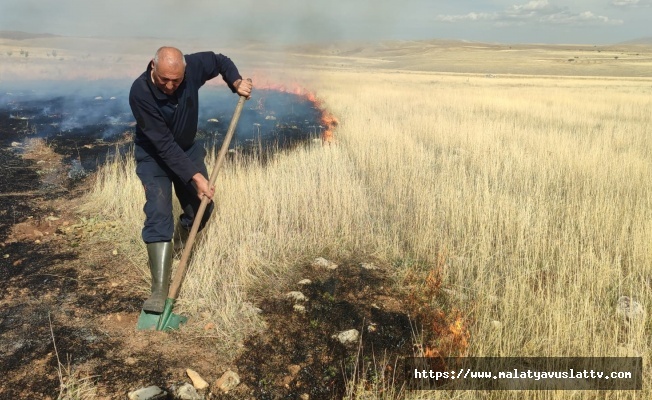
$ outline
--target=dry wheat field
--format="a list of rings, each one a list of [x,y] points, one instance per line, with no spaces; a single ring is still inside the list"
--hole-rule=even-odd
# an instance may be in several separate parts
[[[652,113],[652,79],[636,78],[424,72],[363,67],[342,69],[320,68],[286,70],[282,74],[315,91],[325,107],[340,120],[333,145],[316,145],[278,153],[265,165],[249,162],[229,162],[217,182],[217,210],[196,250],[178,305],[179,309],[191,315],[208,312],[227,348],[262,327],[258,316],[242,313],[250,292],[263,283],[280,282],[294,266],[320,256],[336,259],[369,256],[393,266],[392,278],[399,287],[407,275],[425,276],[438,267],[443,286],[462,314],[470,336],[464,356],[642,356],[646,361],[650,354],[650,324],[644,312],[652,302]],[[140,237],[142,203],[123,199],[141,199],[143,193],[129,158],[104,167],[88,202],[109,217],[126,221],[124,250],[143,271],[142,292],[146,292],[147,272]],[[645,399],[652,394],[647,384],[642,392],[608,392],[586,391],[408,392],[404,398],[499,399]],[[623,295],[642,305],[643,312],[624,315],[616,310]],[[359,398],[385,398],[386,393],[358,393]],[[648,363],[644,363],[644,383],[652,377]]]

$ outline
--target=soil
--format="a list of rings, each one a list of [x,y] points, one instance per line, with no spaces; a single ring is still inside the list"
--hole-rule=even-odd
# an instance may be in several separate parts
[[[77,211],[92,177],[93,168],[108,155],[107,148],[120,149],[130,135],[118,135],[111,143],[77,134],[74,143],[65,138],[31,138],[25,121],[0,112],[0,162],[3,172],[0,177],[0,280],[4,283],[0,295],[0,372],[4,377],[0,390],[0,399],[57,399],[62,384],[76,378],[91,382],[97,399],[124,399],[129,391],[155,385],[169,392],[189,380],[186,367],[199,372],[212,386],[202,393],[211,399],[294,399],[301,398],[320,399],[343,398],[349,382],[379,382],[402,390],[401,361],[414,354],[413,327],[421,321],[410,321],[408,310],[414,310],[414,299],[395,289],[388,274],[389,266],[372,269],[361,268],[361,260],[339,260],[339,268],[331,270],[309,265],[297,266],[290,282],[309,278],[310,284],[288,284],[287,290],[300,290],[307,298],[300,312],[279,288],[253,296],[267,326],[266,331],[246,339],[236,359],[227,359],[215,338],[183,330],[173,332],[135,331],[136,323],[145,294],[134,290],[134,283],[142,279],[139,272],[130,268],[111,241],[102,240],[102,235],[84,234],[92,218]],[[240,374],[241,384],[228,393],[223,393],[213,384],[228,368]],[[347,329],[357,329],[363,338],[350,345],[342,344],[332,336]],[[92,165],[75,164],[83,148],[85,158],[101,160]],[[94,223],[93,230],[116,230],[116,223]],[[414,313],[422,319],[431,315]]]
[[[414,327],[405,311],[406,307],[392,289],[386,271],[373,264],[373,269],[364,269],[361,262],[349,260],[333,271],[315,265],[299,268],[297,277],[310,280],[309,284],[295,285],[294,291],[300,291],[308,299],[299,302],[277,295],[261,302],[260,306],[268,326],[267,331],[245,340],[245,349],[236,361],[245,383],[251,389],[256,399],[292,399],[301,394],[308,394],[310,399],[336,399],[345,397],[348,382],[384,382],[399,389],[403,386],[403,359],[414,354],[413,341]],[[349,344],[341,344],[333,335],[355,328],[362,338]],[[297,304],[306,308],[300,311],[294,309]]]
[[[129,385],[138,385],[139,381],[162,384],[170,372],[161,372],[157,366],[164,365],[165,357],[147,352],[148,346],[161,347],[178,339],[176,335],[162,335],[154,332],[136,336],[133,329],[141,300],[128,290],[135,273],[126,270],[110,244],[81,239],[78,235],[66,233],[80,221],[75,211],[88,182],[84,174],[70,174],[76,170],[64,160],[72,155],[64,140],[48,144],[42,139],[31,139],[23,121],[3,116],[0,149],[0,156],[4,172],[0,182],[2,213],[0,217],[0,276],[4,289],[0,294],[0,371],[5,377],[0,388],[0,399],[56,398],[59,393],[61,364],[80,376],[91,376],[104,383],[98,386],[99,398],[123,398],[126,391],[125,382],[132,381]],[[92,138],[80,138],[79,142],[93,142]],[[105,152],[98,145],[95,152]]]

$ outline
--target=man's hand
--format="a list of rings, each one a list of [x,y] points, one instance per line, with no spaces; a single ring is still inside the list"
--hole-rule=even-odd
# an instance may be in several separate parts
[[[209,187],[209,183],[207,179],[200,173],[196,173],[192,178],[192,179],[195,184],[198,196],[200,200],[205,196],[212,201],[214,195],[215,187]]]
[[[251,96],[251,95],[253,87],[252,80],[250,79],[238,79],[238,80],[234,82],[234,87],[235,87],[238,94],[247,98],[248,100]]]

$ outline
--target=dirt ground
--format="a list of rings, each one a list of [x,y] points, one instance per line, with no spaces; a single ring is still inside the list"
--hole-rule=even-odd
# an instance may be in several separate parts
[[[166,387],[176,379],[182,381],[186,368],[208,371],[221,361],[210,338],[193,339],[181,334],[153,332],[136,332],[135,328],[142,300],[131,289],[140,277],[123,262],[112,243],[94,239],[93,234],[75,209],[81,200],[90,177],[71,182],[61,161],[62,156],[46,146],[26,147],[21,156],[11,149],[2,149],[3,161],[8,161],[11,176],[5,177],[1,198],[3,205],[0,270],[4,290],[0,292],[0,369],[5,377],[0,389],[0,399],[57,398],[59,391],[59,371],[78,377],[91,377],[96,383],[98,398],[124,398],[128,391],[151,385]],[[94,225],[92,231],[115,229],[111,224]]]
[[[170,393],[189,380],[186,368],[196,370],[211,386],[203,391],[204,398],[218,399],[343,398],[354,380],[362,390],[380,384],[400,392],[403,382],[401,371],[402,358],[415,355],[415,327],[427,319],[440,322],[430,333],[440,335],[450,321],[431,310],[418,310],[415,306],[423,301],[395,289],[388,272],[391,266],[379,264],[371,268],[362,268],[364,260],[338,260],[339,268],[333,269],[304,265],[296,266],[287,288],[253,296],[267,327],[265,332],[246,339],[233,359],[220,352],[220,343],[208,334],[181,329],[176,332],[136,331],[136,324],[144,295],[134,289],[142,278],[141,273],[132,269],[105,234],[117,230],[118,221],[101,221],[77,211],[94,176],[72,176],[66,147],[33,139],[21,128],[22,120],[0,120],[2,129],[1,160],[7,172],[0,180],[0,277],[4,290],[0,291],[0,370],[4,377],[0,390],[0,399],[55,399],[59,397],[62,383],[69,388],[74,381],[88,383],[98,399],[124,399],[128,392],[155,384]],[[229,393],[223,393],[214,382],[228,369],[239,373],[241,383]],[[357,329],[363,338],[350,345],[342,344],[332,336],[347,329]],[[286,289],[301,291],[309,298],[305,303],[287,300]],[[297,284],[306,278],[310,283]]]
[[[2,113],[0,117],[0,160],[3,172],[0,178],[0,279],[4,286],[0,294],[0,371],[4,377],[0,387],[0,399],[45,399],[59,397],[61,378],[90,378],[99,399],[125,398],[129,391],[154,384],[166,388],[176,381],[186,381],[185,368],[193,368],[199,371],[211,371],[223,362],[210,338],[193,338],[183,334],[152,332],[136,332],[135,328],[143,298],[132,289],[142,276],[130,269],[111,241],[102,240],[102,233],[117,229],[116,222],[99,222],[76,211],[93,176],[76,173],[70,161],[78,152],[77,143],[83,150],[106,154],[108,144],[85,143],[82,137],[71,150],[65,139],[48,141],[33,138],[30,130],[25,128],[25,121]]]

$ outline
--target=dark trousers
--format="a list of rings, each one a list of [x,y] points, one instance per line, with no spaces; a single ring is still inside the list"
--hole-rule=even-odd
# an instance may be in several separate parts
[[[161,162],[146,153],[136,145],[136,159],[137,163],[136,172],[145,189],[146,202],[143,209],[146,217],[142,233],[142,238],[145,243],[171,241],[174,234],[174,223],[172,197],[172,186],[183,211],[179,218],[179,224],[190,232],[197,211],[201,202],[197,196],[197,192],[194,184],[181,181],[179,177]],[[202,174],[208,179],[207,169],[204,163],[205,152],[204,147],[195,143],[186,153],[190,159],[198,168]],[[205,210],[200,227],[200,231],[209,219],[213,209],[212,201]]]

